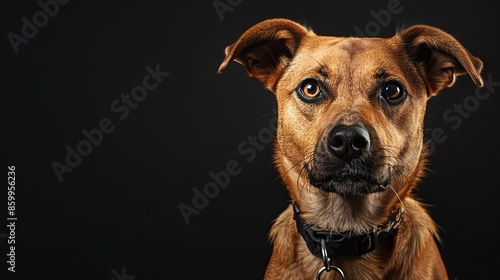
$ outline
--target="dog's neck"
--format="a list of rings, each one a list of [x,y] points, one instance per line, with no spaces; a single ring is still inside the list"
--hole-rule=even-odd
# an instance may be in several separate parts
[[[363,233],[368,231],[375,225],[383,224],[387,217],[391,213],[401,206],[400,202],[392,196],[388,195],[388,191],[356,197],[343,197],[333,193],[327,193],[317,190],[311,191],[307,194],[308,198],[302,198],[298,201],[303,213],[303,218],[307,223],[312,224],[319,228],[328,229],[340,232],[349,231],[357,233]]]
[[[326,229],[317,229],[312,225],[306,223],[302,220],[300,206],[292,200],[292,207],[297,229],[306,243],[307,247],[314,256],[319,257],[349,257],[362,255],[371,252],[377,247],[379,242],[393,235],[396,230],[398,229],[403,217],[404,207],[397,208],[393,211],[384,224],[372,228],[367,232],[358,234],[352,231],[342,232],[337,232]]]
[[[343,197],[334,193],[330,193],[319,190],[308,184],[300,184],[300,188],[291,188],[299,191],[296,193],[291,193],[291,199],[295,201],[300,207],[302,213],[301,217],[307,224],[311,224],[320,229],[326,229],[338,232],[346,232],[351,231],[357,233],[365,233],[375,226],[383,224],[392,211],[400,207],[399,201],[394,195],[390,195],[389,190],[364,196],[352,197]],[[291,179],[298,175],[295,171],[291,171],[285,181],[286,184],[296,184],[297,180]]]

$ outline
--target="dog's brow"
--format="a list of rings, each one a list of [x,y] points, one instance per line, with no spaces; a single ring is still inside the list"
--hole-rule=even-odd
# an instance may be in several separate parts
[[[318,61],[318,60],[309,54],[307,54],[308,56],[318,64],[318,66],[315,70],[318,74],[325,78],[328,78],[328,69],[329,69],[327,65]]]
[[[326,70],[326,66],[322,65],[318,68],[317,72],[322,76],[325,78],[329,77],[328,76],[328,71]]]
[[[388,75],[387,69],[381,66],[376,70],[376,78],[381,79],[386,78]]]

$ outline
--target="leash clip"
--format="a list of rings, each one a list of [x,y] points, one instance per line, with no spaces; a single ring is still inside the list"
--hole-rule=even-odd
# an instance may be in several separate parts
[[[316,276],[316,280],[321,280],[321,276],[325,271],[327,272],[331,272],[329,271],[333,270],[339,274],[342,280],[346,279],[345,278],[343,271],[338,267],[330,264],[330,258],[328,257],[328,253],[326,249],[325,239],[324,241],[323,237],[320,242],[321,244],[321,252],[324,266],[321,267],[318,271]]]

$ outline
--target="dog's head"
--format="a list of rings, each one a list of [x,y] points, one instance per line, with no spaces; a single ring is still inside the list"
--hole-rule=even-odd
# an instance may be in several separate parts
[[[276,95],[278,110],[278,119],[276,137],[276,163],[293,199],[298,200],[303,193],[310,190],[317,195],[334,195],[344,198],[360,197],[385,190],[391,185],[402,198],[421,176],[425,161],[425,146],[423,142],[423,126],[427,100],[444,88],[453,85],[457,76],[468,73],[476,85],[483,86],[481,75],[482,61],[473,56],[453,37],[440,29],[423,25],[412,26],[389,38],[366,38],[323,36],[316,35],[313,31],[295,22],[285,19],[270,19],[257,24],[244,32],[236,42],[225,49],[226,56],[218,71],[223,72],[233,60],[243,65],[250,76],[255,77]]]

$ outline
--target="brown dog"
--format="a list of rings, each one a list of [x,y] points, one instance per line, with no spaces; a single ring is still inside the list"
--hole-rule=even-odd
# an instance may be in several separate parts
[[[264,279],[344,279],[428,279],[449,279],[436,242],[439,238],[435,224],[422,204],[412,196],[412,191],[424,175],[428,154],[424,142],[424,116],[428,99],[454,83],[456,76],[468,73],[477,86],[484,85],[481,77],[482,61],[472,55],[453,37],[440,29],[423,25],[412,26],[389,38],[365,38],[320,36],[298,23],[285,19],[270,19],[257,24],[244,32],[236,42],[225,49],[226,56],[219,69],[219,73],[224,71],[233,59],[244,65],[249,75],[258,79],[276,95],[278,111],[278,117],[275,147],[275,162],[293,202],[277,219],[269,235],[274,247]]]

